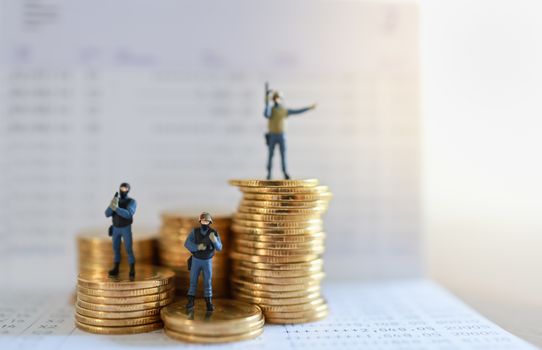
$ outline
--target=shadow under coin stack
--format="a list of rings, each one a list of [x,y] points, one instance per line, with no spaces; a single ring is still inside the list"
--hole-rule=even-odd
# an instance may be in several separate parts
[[[118,277],[109,277],[107,270],[87,270],[80,273],[78,277],[77,296],[75,319],[76,326],[84,331],[101,334],[129,334],[147,332],[163,327],[160,317],[161,308],[171,303],[175,294],[173,283],[174,272],[168,269],[141,265],[136,265],[136,277],[131,281],[128,276],[128,269],[122,267]]]
[[[244,195],[232,222],[232,246],[230,255],[232,259],[232,294],[237,299],[257,304],[263,311],[267,323],[299,323],[315,321],[324,318],[328,312],[327,304],[320,294],[320,285],[324,276],[322,255],[324,251],[324,238],[322,214],[326,211],[331,194],[326,186],[319,186],[316,179],[301,180],[230,180],[230,184],[238,187]]]
[[[193,228],[201,227],[198,221],[199,213],[185,214],[171,212],[162,214],[162,225],[159,234],[159,239],[158,246],[160,265],[171,268],[175,273],[175,284],[177,295],[186,296],[188,290],[190,279],[190,273],[187,268],[187,261],[191,254],[184,246],[185,240]],[[231,216],[219,215],[215,215],[211,212],[213,220],[211,227],[215,229],[218,233],[223,245],[222,251],[216,252],[212,262],[212,275],[213,297],[217,298],[224,297],[229,295],[229,282],[228,278],[229,270],[229,257],[228,257],[230,234]],[[203,297],[203,278],[201,276],[198,280],[197,297]]]
[[[114,256],[112,244],[112,238],[108,236],[107,228],[100,230],[91,230],[82,232],[77,235],[77,245],[79,256],[79,271],[86,269],[109,269],[113,267]],[[136,260],[136,266],[140,264],[145,265],[151,265],[157,263],[157,251],[156,247],[157,241],[157,237],[156,233],[141,233],[136,230],[133,234],[133,242],[132,247]],[[121,267],[128,267],[128,258],[124,246],[124,242],[121,242]]]
[[[200,299],[196,301],[194,311],[187,311],[184,302],[177,302],[162,309],[161,314],[164,323],[165,333],[171,338],[187,342],[202,343],[220,343],[244,340],[254,338],[263,333],[264,317],[261,310],[258,306],[245,302],[233,300],[218,299],[214,301],[215,309],[212,313],[206,311],[205,303]]]

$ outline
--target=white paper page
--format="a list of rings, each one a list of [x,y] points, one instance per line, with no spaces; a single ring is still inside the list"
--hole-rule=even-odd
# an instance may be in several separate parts
[[[254,340],[229,344],[205,346],[206,349],[257,349],[261,350],[318,349],[386,350],[391,349],[418,350],[428,349],[441,350],[498,350],[535,349],[535,347],[508,333],[475,312],[439,286],[429,281],[417,280],[401,280],[366,284],[359,283],[329,284],[324,285],[324,294],[330,306],[330,316],[323,321],[301,325],[266,325],[263,335]],[[73,307],[67,304],[68,297],[12,295],[2,296],[0,306],[0,349],[90,349],[138,349],[197,348],[201,346],[177,342],[168,338],[161,330],[145,334],[121,336],[105,336],[86,333],[73,327]]]
[[[75,0],[0,0],[0,262],[4,268],[0,277],[28,286],[71,286],[77,270],[74,237],[78,230],[96,226],[107,227],[108,221],[102,214],[121,181],[129,181],[138,204],[133,235],[137,237],[138,227],[158,226],[160,212],[183,206],[214,213],[217,207],[234,212],[241,195],[226,182],[231,178],[265,178],[267,150],[264,141],[264,81],[285,92],[285,105],[295,108],[318,102],[318,109],[288,120],[287,143],[290,174],[294,177],[317,177],[335,193],[324,222],[328,235],[326,254],[328,275],[335,278],[398,276],[420,276],[419,136],[417,4],[407,1],[279,1]],[[275,176],[281,176],[276,157]]]

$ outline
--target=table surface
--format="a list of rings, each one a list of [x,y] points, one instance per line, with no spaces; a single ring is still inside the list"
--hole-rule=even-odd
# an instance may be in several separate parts
[[[474,309],[487,318],[504,329],[538,347],[542,348],[542,305],[536,305],[524,304],[518,299],[513,300],[499,299],[486,296],[477,295],[471,292],[457,291],[453,290],[452,292]]]

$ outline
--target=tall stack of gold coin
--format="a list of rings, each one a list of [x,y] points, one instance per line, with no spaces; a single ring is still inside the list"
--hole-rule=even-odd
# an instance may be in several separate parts
[[[267,323],[298,323],[309,322],[324,318],[328,312],[327,304],[320,294],[320,285],[324,276],[322,255],[324,251],[324,240],[325,236],[321,215],[326,211],[331,194],[326,186],[319,186],[316,179],[302,180],[230,180],[230,184],[238,186],[244,195],[232,222],[233,242],[230,255],[232,259],[232,293],[235,298],[257,304],[263,310]]]
[[[160,265],[168,267],[175,271],[176,276],[175,281],[176,290],[179,295],[185,296],[188,290],[190,279],[190,273],[187,268],[187,261],[191,254],[184,246],[185,240],[192,230],[200,226],[198,219],[200,213],[176,213],[171,212],[162,214],[162,224],[159,234],[159,242],[158,246]],[[223,215],[215,215],[211,212],[213,220],[211,227],[217,231],[223,244],[223,248],[221,252],[217,252],[213,258],[212,267],[212,271],[213,297],[223,297],[229,295],[229,284],[228,280],[229,268],[229,259],[228,255],[230,240],[230,236],[231,216]],[[203,285],[202,278],[199,278],[197,292],[198,297],[203,297]]]
[[[79,271],[86,269],[97,269],[112,268],[114,259],[114,255],[112,245],[112,238],[108,236],[107,228],[100,230],[90,230],[82,232],[77,236],[77,246],[79,255],[78,259],[79,263]],[[136,265],[151,265],[157,263],[157,251],[156,247],[157,241],[157,234],[151,233],[134,231],[132,247],[136,260]],[[123,241],[121,243],[121,267],[128,266],[128,260]]]
[[[163,327],[160,316],[161,308],[171,303],[175,294],[172,281],[174,273],[167,269],[141,265],[136,265],[136,276],[132,281],[128,276],[128,269],[121,269],[118,277],[112,278],[108,276],[107,270],[89,270],[81,272],[78,277],[77,296],[75,319],[76,326],[84,331],[101,334],[129,334],[147,332]]]
[[[215,309],[213,313],[206,312],[206,307],[203,301],[200,299],[196,301],[194,312],[187,312],[185,306],[185,302],[177,302],[162,309],[161,314],[165,329],[165,333],[173,339],[189,342],[200,343],[220,343],[244,340],[256,337],[263,332],[264,318],[261,310],[258,306],[248,303],[240,301],[223,299],[218,299],[214,301]]]

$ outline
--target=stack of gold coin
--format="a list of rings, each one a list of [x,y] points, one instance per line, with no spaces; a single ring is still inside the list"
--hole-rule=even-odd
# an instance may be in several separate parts
[[[114,260],[114,254],[112,244],[112,238],[108,236],[107,228],[100,230],[90,230],[81,232],[77,237],[77,245],[79,256],[79,270],[112,268]],[[136,265],[142,264],[147,265],[151,265],[157,263],[157,251],[156,247],[157,241],[157,236],[155,233],[143,232],[138,232],[136,229],[133,233],[133,240],[132,247],[136,260]],[[121,242],[121,266],[128,266],[128,258],[125,249],[124,242]]]
[[[244,195],[233,218],[232,227],[232,246],[230,255],[232,259],[232,294],[237,299],[257,304],[263,310],[267,323],[301,323],[314,321],[324,318],[328,312],[327,304],[320,294],[320,285],[324,276],[322,255],[324,251],[324,238],[323,223],[321,216],[327,209],[331,194],[326,186],[320,186],[316,179],[301,180],[230,180],[230,184],[238,187]]]
[[[260,308],[255,305],[241,301],[225,299],[218,299],[214,301],[215,309],[213,312],[207,312],[204,302],[200,299],[197,300],[193,311],[188,311],[185,307],[185,302],[180,302],[174,303],[162,309],[161,316],[164,323],[165,333],[173,339],[189,342],[198,343],[222,343],[249,339],[259,336],[263,331],[264,317]]]
[[[128,277],[128,269],[121,268],[118,277],[109,277],[106,270],[87,270],[80,273],[78,277],[77,296],[75,319],[76,326],[84,331],[102,334],[129,334],[147,332],[163,327],[160,317],[161,308],[171,303],[175,294],[172,281],[174,275],[173,271],[164,268],[141,265],[136,265],[136,275],[133,280]]]
[[[162,225],[159,234],[159,258],[161,266],[166,266],[174,270],[176,275],[175,284],[178,295],[186,295],[188,290],[190,279],[190,273],[187,267],[187,261],[192,254],[184,247],[185,240],[193,229],[200,226],[198,219],[200,213],[191,213],[167,212],[162,214]],[[230,237],[231,216],[227,215],[218,215],[211,213],[213,220],[211,227],[217,231],[223,245],[222,251],[216,252],[212,262],[212,275],[213,297],[223,297],[229,295],[229,283],[228,279],[229,269],[229,259],[228,254]],[[203,282],[200,276],[198,283],[197,296],[203,296]]]

